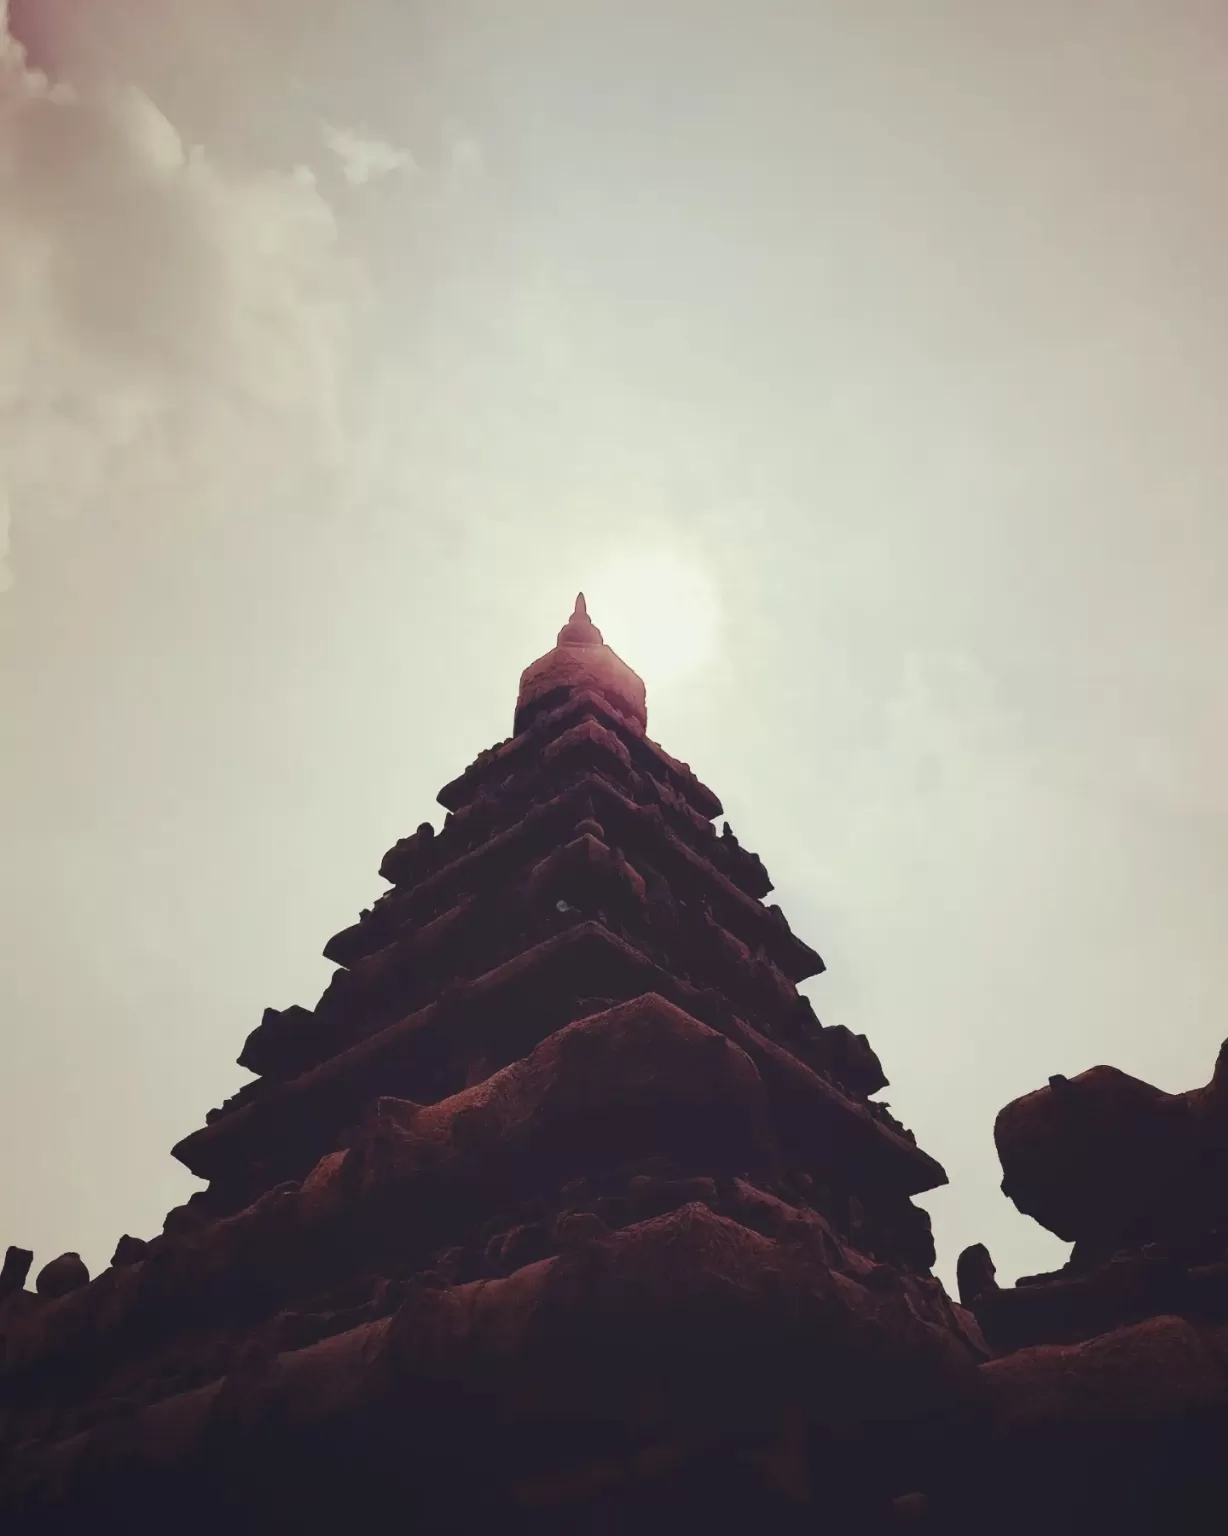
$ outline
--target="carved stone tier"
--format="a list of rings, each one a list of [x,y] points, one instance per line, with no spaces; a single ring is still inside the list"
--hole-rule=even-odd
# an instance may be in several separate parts
[[[584,997],[632,998],[649,991],[660,992],[749,1050],[771,1082],[809,1166],[845,1169],[854,1193],[861,1181],[911,1195],[946,1183],[938,1164],[783,1048],[737,1017],[719,993],[703,992],[669,975],[601,924],[582,922],[288,1082],[271,1084],[266,1095],[184,1139],[173,1154],[200,1177],[214,1180],[245,1198],[288,1178],[300,1177],[346,1133],[374,1092],[389,1092],[415,1099],[438,1097],[461,1086],[476,1062],[490,1070],[512,1059],[571,1018]]]
[[[795,1021],[800,1003],[793,982],[778,965],[783,937],[796,974],[823,962],[783,932],[771,909],[766,909],[777,958],[773,960],[762,941],[752,950],[711,915],[711,889],[696,908],[678,911],[671,895],[667,913],[652,903],[645,881],[620,845],[610,848],[605,827],[580,819],[603,790],[599,782],[583,783],[556,805],[558,815],[521,829],[524,844],[517,850],[504,845],[496,876],[484,879],[484,897],[457,894],[470,883],[447,868],[437,871],[430,894],[407,892],[407,906],[416,903],[424,915],[442,906],[442,913],[419,926],[401,911],[396,929],[385,910],[374,913],[329,948],[332,955],[347,954],[352,968],[338,972],[315,1010],[270,1010],[246,1043],[240,1063],[273,1079],[288,1077],[411,1010],[450,980],[474,976],[564,925],[566,911],[595,915],[645,952],[670,965],[680,962],[696,985],[720,985],[737,1005],[765,1028],[793,1039],[809,1060],[829,1056],[835,1079],[864,1093],[884,1083],[872,1052],[844,1031],[821,1031],[811,1012],[805,1039]],[[589,825],[600,831],[558,846],[556,827]],[[651,853],[658,871],[674,853],[668,840]],[[260,1093],[255,1083],[241,1092],[236,1102],[248,1102]],[[869,1070],[849,1071],[857,1049]]]
[[[466,892],[505,880],[566,834],[587,798],[609,839],[621,846],[629,859],[642,858],[656,866],[680,897],[708,901],[716,918],[753,949],[761,945],[786,976],[795,983],[824,970],[820,955],[793,935],[778,907],[765,907],[718,870],[705,854],[687,843],[666,823],[658,805],[639,805],[594,770],[582,771],[570,788],[526,812],[519,820],[457,857],[448,858],[447,832],[436,837],[435,868],[413,884],[397,885],[354,925],[335,936],[325,948],[326,957],[348,967],[387,944],[405,923],[428,920]]]
[[[707,821],[724,814],[719,798],[698,780],[686,764],[682,764],[641,733],[592,689],[582,688],[572,692],[524,730],[497,747],[481,753],[464,773],[440,790],[437,802],[450,812],[460,812],[485,791],[511,775],[533,751],[534,743],[569,719],[589,717],[602,720],[626,745],[629,764],[647,777],[653,777],[679,795],[696,814]]]

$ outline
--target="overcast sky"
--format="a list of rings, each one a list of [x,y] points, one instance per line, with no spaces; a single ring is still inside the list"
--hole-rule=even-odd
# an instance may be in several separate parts
[[[963,1245],[987,1241],[1004,1280],[1061,1262],[1066,1250],[999,1195],[992,1120],[1011,1097],[1105,1060],[1175,1091],[1206,1081],[1221,1038],[1228,965],[1228,733],[1224,691],[1228,356],[1228,3],[1218,0],[455,0],[10,0],[12,40],[0,44],[0,643],[0,1162],[0,1240],[105,1265],[121,1232],[150,1236],[196,1185],[168,1151],[247,1076],[232,1062],[265,1005],[314,1004],[330,973],[319,949],[378,894],[381,853],[437,809],[434,792],[510,728],[518,671],[549,645],[582,586],[609,641],[647,680],[651,734],[716,789],[740,838],[764,857],[790,922],[831,967],[807,987],[821,1018],[869,1034],[893,1083],[883,1097],[949,1170],[951,1187],[928,1197],[947,1279]],[[708,645],[696,647],[636,601],[668,570]]]

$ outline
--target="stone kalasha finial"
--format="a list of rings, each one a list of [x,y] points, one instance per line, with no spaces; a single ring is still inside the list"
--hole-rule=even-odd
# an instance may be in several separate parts
[[[590,621],[583,593],[577,595],[574,611],[559,633],[554,647],[526,668],[521,676],[513,728],[518,735],[544,703],[553,708],[570,693],[581,690],[594,692],[610,704],[625,721],[644,730],[647,723],[645,691],[642,679],[605,644],[600,630]]]
[[[560,631],[557,638],[557,644],[580,645],[603,645],[602,634],[589,618],[584,594],[580,592],[577,596],[572,615]]]

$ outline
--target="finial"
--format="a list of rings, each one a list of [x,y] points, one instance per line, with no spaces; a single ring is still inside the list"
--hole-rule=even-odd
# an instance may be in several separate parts
[[[601,633],[589,618],[584,594],[580,591],[577,595],[572,615],[559,633],[557,643],[575,645],[601,645],[603,641]]]

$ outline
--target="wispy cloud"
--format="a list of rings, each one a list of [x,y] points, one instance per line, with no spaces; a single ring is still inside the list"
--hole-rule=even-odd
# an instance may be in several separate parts
[[[337,157],[343,176],[351,185],[363,186],[399,171],[412,172],[415,168],[413,158],[408,150],[400,148],[365,130],[338,127],[325,123],[322,128],[322,135],[327,148]]]
[[[340,379],[347,332],[359,291],[356,273],[342,252],[335,219],[310,170],[236,172],[188,144],[148,94],[126,83],[58,84],[30,66],[0,6],[0,313],[0,501],[11,513],[17,546],[25,520],[157,490],[162,511],[227,495],[250,476],[275,477],[335,460],[341,438]]]

